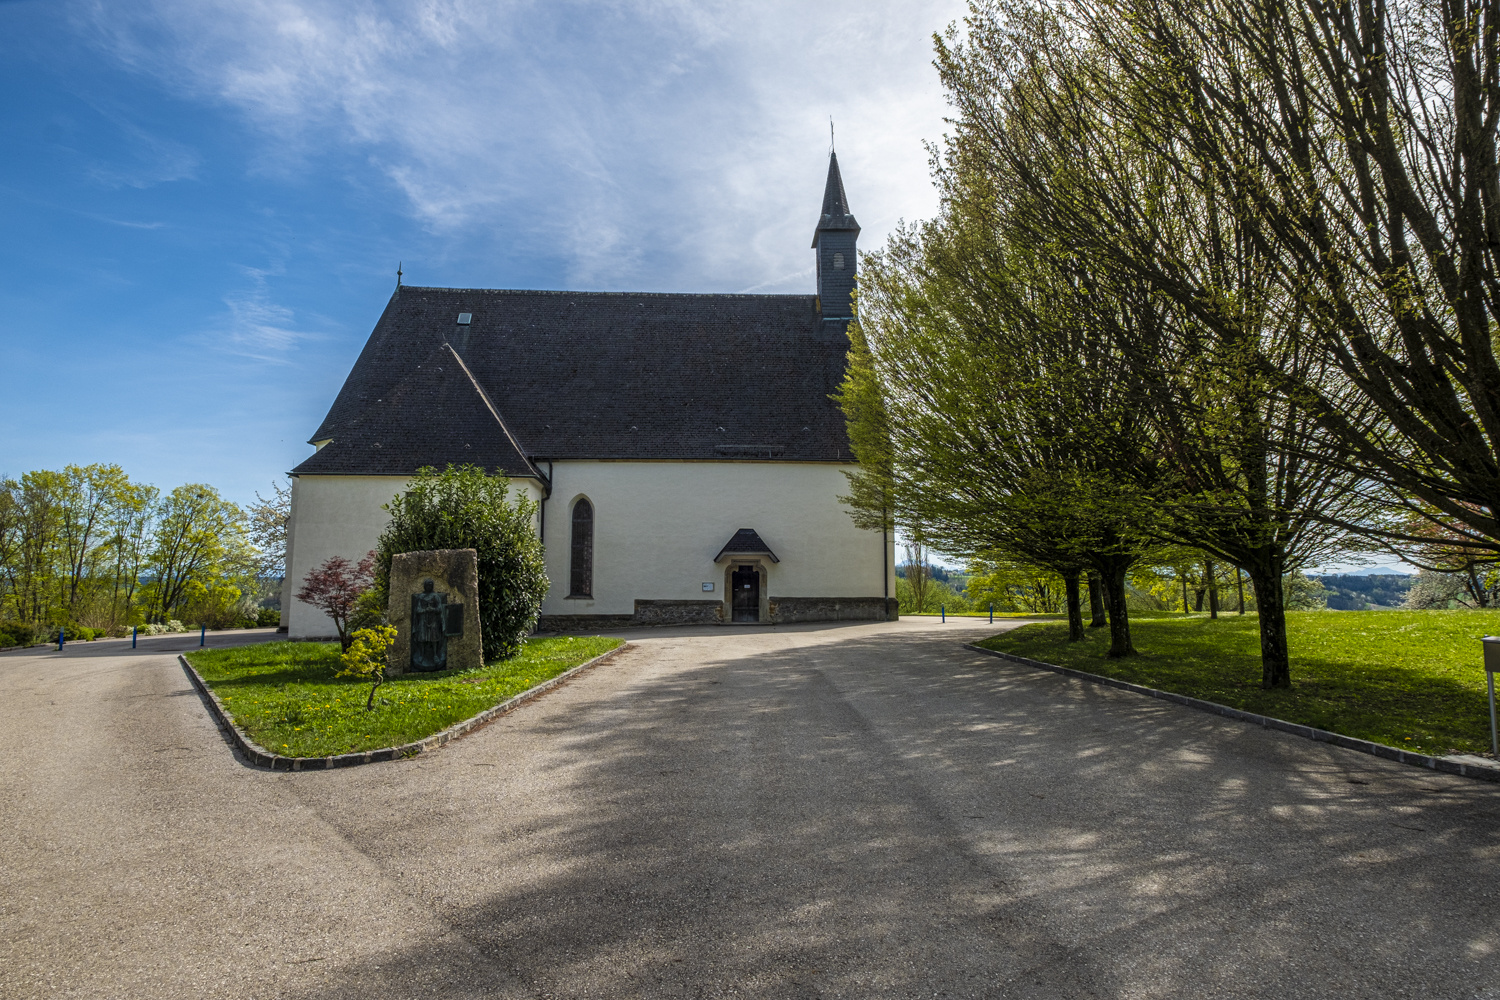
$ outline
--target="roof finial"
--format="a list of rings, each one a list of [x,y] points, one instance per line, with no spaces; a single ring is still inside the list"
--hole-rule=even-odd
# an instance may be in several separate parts
[[[830,153],[835,152],[834,131],[834,121],[832,116],[830,116]]]
[[[397,280],[397,288],[400,289],[402,284],[402,278],[403,274],[402,267],[402,262],[398,261]]]

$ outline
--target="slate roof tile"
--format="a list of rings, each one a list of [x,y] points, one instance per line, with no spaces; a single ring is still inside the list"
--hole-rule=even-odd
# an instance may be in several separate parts
[[[404,287],[394,294],[312,442],[333,441],[294,470],[298,474],[405,474],[424,464],[442,465],[457,444],[481,445],[433,429],[464,411],[483,428],[485,454],[508,471],[529,459],[692,459],[777,458],[783,460],[850,461],[842,413],[829,397],[843,379],[848,342],[841,325],[821,323],[814,295],[594,293]],[[435,382],[432,389],[399,388],[447,343],[473,377]],[[481,401],[493,405],[494,425],[487,424]],[[460,312],[472,313],[471,324],[457,325]],[[514,455],[499,440],[512,438]]]
[[[780,561],[754,529],[750,528],[740,528],[723,547],[713,561],[717,562],[728,555],[766,554],[773,563]]]
[[[441,468],[449,464],[471,464],[513,477],[536,477],[537,469],[525,458],[485,392],[451,346],[445,342],[434,349],[371,405],[366,407],[335,436],[334,441],[307,459],[295,470],[298,474],[406,475],[425,465]]]

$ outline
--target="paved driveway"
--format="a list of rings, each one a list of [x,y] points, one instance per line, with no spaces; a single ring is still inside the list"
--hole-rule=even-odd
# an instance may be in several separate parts
[[[169,653],[92,643],[57,653],[0,654],[0,995],[7,997],[1079,997],[1500,997],[1500,788],[1400,766],[973,654],[958,645],[989,627],[910,622],[838,627],[643,630],[617,660],[460,742],[416,760],[331,772],[272,774],[238,764]],[[181,638],[152,640],[161,650],[190,645]]]

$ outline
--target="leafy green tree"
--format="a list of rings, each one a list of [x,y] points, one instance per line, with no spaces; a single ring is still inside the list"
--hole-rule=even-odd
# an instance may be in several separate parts
[[[160,492],[155,486],[128,482],[119,490],[109,521],[110,538],[106,543],[114,563],[111,597],[111,624],[141,624],[137,619],[136,600],[140,590],[141,577],[151,552],[157,517]]]
[[[387,667],[389,650],[398,635],[395,627],[385,625],[358,629],[352,633],[350,642],[340,657],[342,669],[334,676],[339,677],[350,676],[372,684],[367,701],[367,711],[373,710],[375,698],[379,687],[386,678],[385,671]]]
[[[388,605],[391,558],[396,554],[424,550],[472,548],[477,552],[482,642],[486,657],[506,659],[516,656],[536,623],[548,586],[542,545],[533,527],[538,505],[523,495],[512,492],[507,477],[489,475],[477,466],[450,466],[443,470],[423,468],[386,507],[392,516],[377,545],[375,594],[382,605]]]
[[[1057,613],[1065,608],[1065,589],[1062,577],[1048,569],[998,557],[995,553],[981,553],[968,565],[971,573],[967,586],[969,598],[976,610],[983,610],[992,604],[999,610],[1041,613]]]
[[[901,610],[913,613],[926,612],[933,581],[931,567],[926,547],[919,534],[905,545],[906,560],[900,580],[905,586],[898,585],[898,599],[905,597],[901,602]]]
[[[285,575],[286,546],[291,515],[291,487],[289,481],[278,481],[272,483],[272,496],[267,498],[256,492],[256,501],[247,508],[248,527],[250,538],[260,555],[258,570],[264,576],[280,579]]]
[[[61,473],[39,470],[24,474],[19,480],[6,480],[5,487],[10,496],[12,543],[8,546],[9,558],[6,568],[10,608],[19,621],[41,625],[54,618],[57,572],[57,545],[59,522],[59,496],[65,487]]]
[[[1329,459],[1366,476],[1375,499],[1432,522],[1471,544],[1500,552],[1500,362],[1493,344],[1500,313],[1500,46],[1500,9],[1488,0],[1403,4],[1272,3],[1267,0],[1112,0],[1078,5],[1077,32],[1092,48],[1114,52],[1113,77],[1121,83],[1101,95],[1109,113],[1129,118],[1140,143],[1157,154],[1169,185],[1186,188],[1212,177],[1226,212],[1247,220],[1252,238],[1275,263],[1267,284],[1308,318],[1296,341],[1320,362],[1311,371],[1268,368],[1267,379],[1277,393],[1307,408],[1334,449]],[[1165,296],[1206,315],[1204,288],[1178,267],[1154,268],[1134,249],[1125,254]]]
[[[1006,239],[1007,210],[992,174],[968,169],[960,147],[951,162],[940,162],[937,177],[943,200],[939,219],[897,232],[882,252],[866,256],[850,363],[840,394],[861,468],[847,503],[868,515],[876,503],[891,503],[900,521],[921,526],[936,547],[949,552],[1005,551],[1016,560],[1048,567],[1064,578],[1071,638],[1084,638],[1079,584],[1085,570],[1098,571],[1109,614],[1112,656],[1132,655],[1124,577],[1145,541],[1139,530],[1143,497],[1136,483],[1149,479],[1154,462],[1143,427],[1106,374],[1103,354],[1109,347],[1082,321],[1063,278],[1037,254]],[[1134,472],[1134,482],[1118,472],[1123,465]]]
[[[1143,54],[1113,48],[1077,24],[1106,4],[1054,10],[1022,3],[977,3],[967,37],[939,41],[939,70],[960,115],[947,159],[969,171],[994,175],[992,186],[1008,195],[1007,236],[1057,270],[1081,324],[1106,347],[1097,355],[1112,385],[1151,439],[1157,462],[1117,462],[1110,471],[1141,493],[1152,510],[1148,533],[1244,568],[1259,587],[1263,682],[1269,688],[1291,684],[1284,611],[1279,602],[1281,578],[1337,545],[1345,527],[1368,521],[1361,474],[1329,447],[1320,405],[1282,390],[1291,380],[1339,392],[1346,413],[1371,414],[1329,359],[1307,347],[1306,334],[1317,316],[1279,285],[1287,261],[1262,238],[1257,218],[1232,200],[1228,180],[1156,129],[1143,107],[1130,106],[1133,85],[1146,85],[1121,62]],[[1209,586],[1210,607],[1216,607],[1216,586]]]
[[[81,589],[88,581],[91,557],[109,523],[110,516],[120,504],[129,482],[124,470],[118,465],[93,464],[88,466],[67,465],[57,485],[58,542],[63,559],[62,582],[66,615],[69,620],[76,619]]]
[[[148,572],[151,576],[151,615],[154,620],[165,620],[177,613],[185,603],[194,583],[207,589],[226,580],[242,579],[249,569],[250,554],[244,535],[243,514],[236,505],[222,497],[215,488],[205,484],[187,484],[173,489],[161,502],[153,549],[148,560]]]

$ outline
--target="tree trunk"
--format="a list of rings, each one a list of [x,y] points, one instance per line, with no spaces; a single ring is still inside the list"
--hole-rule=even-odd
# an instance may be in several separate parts
[[[1206,592],[1206,588],[1194,588],[1194,606],[1193,611],[1201,613],[1204,609],[1204,599]]]
[[[1185,577],[1181,577],[1180,580],[1183,595],[1184,615],[1187,616],[1190,612],[1190,608],[1187,583]]]
[[[1238,607],[1237,614],[1241,615],[1245,615],[1245,603],[1244,594],[1243,575],[1240,567],[1236,566],[1236,580],[1238,592]]]
[[[1064,576],[1070,642],[1082,641],[1086,638],[1081,609],[1079,572],[1075,570]]]
[[[1256,594],[1263,666],[1263,688],[1270,689],[1291,687],[1285,613],[1285,600],[1281,584],[1282,555],[1278,553],[1267,553],[1247,568]]]
[[[1486,589],[1480,581],[1477,574],[1475,565],[1471,562],[1467,567],[1467,588],[1473,597],[1477,608],[1486,608],[1489,604],[1487,599],[1488,595]]]
[[[1210,615],[1211,619],[1217,619],[1220,610],[1219,599],[1214,563],[1210,560],[1205,560],[1206,575],[1208,588]]]
[[[1102,573],[1104,594],[1108,611],[1111,636],[1111,644],[1108,657],[1112,659],[1136,655],[1131,640],[1125,593],[1125,580],[1129,566],[1129,560],[1122,560],[1116,565],[1111,565],[1107,572]]]
[[[1099,576],[1096,571],[1088,571],[1087,579],[1091,617],[1090,628],[1097,628],[1104,627],[1108,624]]]

